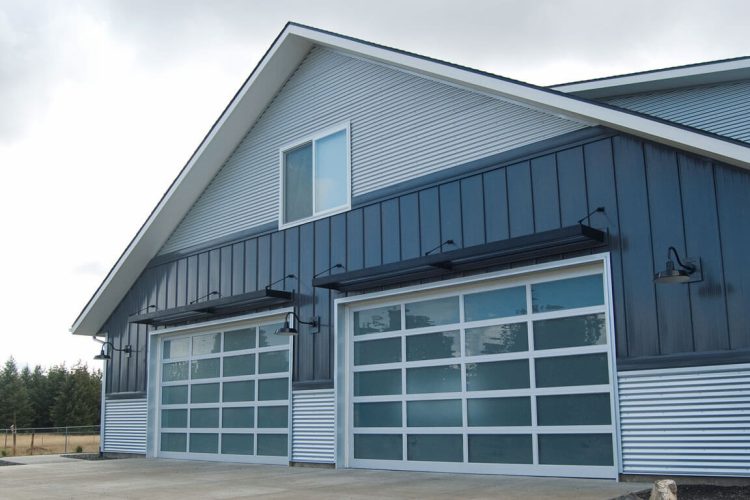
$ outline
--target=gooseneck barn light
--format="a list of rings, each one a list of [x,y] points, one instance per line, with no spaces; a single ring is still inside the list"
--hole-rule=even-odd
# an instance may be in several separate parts
[[[127,345],[122,349],[115,348],[113,344],[108,341],[104,341],[106,342],[102,342],[102,347],[100,353],[93,358],[96,360],[107,360],[111,359],[111,351],[124,352],[129,358],[133,351],[134,352],[130,344]],[[107,344],[110,348],[109,352],[107,349]]]
[[[318,333],[320,325],[320,317],[316,316],[309,321],[302,321],[295,312],[290,312],[286,314],[284,324],[280,329],[276,331],[276,335],[295,336],[299,334],[298,330],[290,322],[290,316],[299,323],[311,326],[312,329],[316,329],[310,333]]]
[[[671,246],[668,249],[667,256],[666,269],[662,271],[655,273],[654,278],[655,283],[663,284],[687,283],[693,280],[692,275],[698,270],[697,266],[689,262],[685,263],[682,262],[675,248]],[[670,257],[670,254],[674,255],[680,269],[675,268],[675,264]]]

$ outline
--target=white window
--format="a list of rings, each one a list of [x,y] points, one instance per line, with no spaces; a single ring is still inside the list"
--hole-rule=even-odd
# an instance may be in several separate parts
[[[289,226],[349,209],[351,197],[350,177],[349,125],[345,124],[334,128],[328,129],[291,145],[281,150],[281,203],[280,226]]]

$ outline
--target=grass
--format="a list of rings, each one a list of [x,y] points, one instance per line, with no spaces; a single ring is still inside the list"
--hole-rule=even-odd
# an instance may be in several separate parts
[[[16,451],[15,456],[37,455],[71,453],[76,452],[77,447],[81,447],[82,452],[93,453],[99,451],[99,434],[76,435],[72,434],[67,436],[67,451],[66,448],[66,437],[64,434],[50,433],[38,433],[34,435],[34,443],[32,449],[31,442],[32,434],[17,434],[16,439]],[[12,435],[8,434],[6,439],[4,435],[0,434],[0,455],[7,456],[13,456]]]

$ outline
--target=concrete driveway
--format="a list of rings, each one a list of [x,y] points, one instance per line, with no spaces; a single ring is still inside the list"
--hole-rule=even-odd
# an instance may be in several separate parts
[[[214,499],[249,498],[277,499],[288,498],[304,499],[445,498],[477,499],[486,498],[521,499],[608,499],[651,487],[643,483],[618,483],[613,481],[454,474],[423,473],[344,469],[250,465],[159,459],[132,459],[89,461],[54,456],[12,459],[25,465],[0,466],[0,496],[4,499],[98,499],[191,498]]]

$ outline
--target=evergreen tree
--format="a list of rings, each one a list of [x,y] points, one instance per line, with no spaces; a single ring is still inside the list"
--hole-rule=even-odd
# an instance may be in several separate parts
[[[65,377],[58,389],[50,415],[54,426],[68,426],[95,425],[99,423],[100,412],[100,398],[101,376],[99,372],[89,373],[87,366],[79,363],[70,370],[65,372]]]
[[[6,362],[0,374],[0,427],[6,428],[16,424],[16,428],[28,427],[32,424],[33,416],[32,409],[28,394],[22,378],[19,374],[14,358],[10,357]]]

